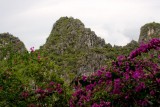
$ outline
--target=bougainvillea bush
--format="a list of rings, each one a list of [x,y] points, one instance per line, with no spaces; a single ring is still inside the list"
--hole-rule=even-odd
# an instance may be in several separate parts
[[[118,57],[116,61],[113,62],[111,67],[105,67],[92,74],[91,76],[86,76],[84,75],[76,80],[75,83],[75,92],[73,93],[71,98],[69,102],[70,107],[138,107],[145,107],[152,106],[154,107],[160,105],[160,56],[159,52],[160,48],[160,39],[155,38],[151,40],[150,39],[149,43],[145,44],[142,43],[139,47],[131,52],[129,56],[124,56],[122,55]]]
[[[12,55],[12,58],[10,58],[6,60],[1,61],[0,65],[2,65],[0,68],[0,107],[44,107],[42,106],[49,107],[55,106],[59,107],[68,106],[68,101],[70,94],[69,88],[67,86],[64,82],[56,72],[53,72],[55,64],[51,62],[41,55],[43,53],[40,53],[36,51],[35,52],[33,46],[30,50],[30,53],[26,53],[22,55]]]
[[[0,104],[1,106],[6,107],[18,106],[23,107],[39,107],[43,106],[47,107],[58,106],[67,106],[67,93],[65,92],[66,90],[63,85],[63,84],[52,81],[47,84],[48,83],[43,83],[43,86],[39,86],[35,84],[36,87],[34,88],[30,86],[31,85],[26,86],[13,74],[9,71],[5,71],[5,72],[0,74],[0,95],[1,95],[0,98],[1,99]]]
[[[38,52],[40,51],[35,51],[32,46],[30,53],[26,52],[25,54],[21,55],[14,54],[8,59],[0,61],[0,107],[69,107],[67,106],[74,107],[135,107],[139,106],[141,107],[150,106],[154,107],[160,105],[160,43],[160,39],[152,39],[146,44],[141,44],[140,47],[132,51],[129,56],[122,56],[117,57],[117,60],[113,61],[111,65],[102,68],[96,72],[89,76],[84,75],[77,78],[74,82],[74,86],[69,87],[70,84],[66,84],[66,83],[61,77],[61,72],[56,72],[57,67],[56,62],[49,60],[49,58],[43,57],[43,53]]]

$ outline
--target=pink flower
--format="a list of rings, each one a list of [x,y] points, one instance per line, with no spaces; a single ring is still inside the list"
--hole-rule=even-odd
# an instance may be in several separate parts
[[[60,88],[62,86],[59,84],[57,84],[57,88]]]
[[[53,89],[51,88],[47,88],[46,91],[46,93],[52,93]]]
[[[93,89],[94,85],[95,84],[90,84],[86,86],[86,90],[88,91]]]
[[[99,77],[100,76],[102,75],[102,71],[100,70],[97,71]]]
[[[87,80],[87,76],[83,75],[82,77],[83,81],[86,81]]]
[[[100,103],[101,107],[106,107],[110,106],[111,102],[100,101]]]
[[[114,82],[114,86],[113,93],[115,94],[119,94],[120,92],[121,87],[120,84],[120,79],[118,78],[119,79],[115,79]]]
[[[106,72],[106,76],[107,78],[111,78],[112,76],[111,72]]]
[[[136,92],[140,92],[141,90],[146,88],[145,84],[146,83],[143,82],[139,83],[139,84],[135,89]]]
[[[128,99],[129,98],[128,94],[126,97],[125,95],[125,99]]]
[[[40,54],[38,54],[38,60],[42,59],[41,58]]]
[[[40,88],[39,88],[34,92],[38,94],[43,94],[44,92],[45,91]]]
[[[94,107],[102,107],[96,103],[95,103],[91,106]]]
[[[132,76],[134,79],[138,79],[141,78],[141,74],[140,71],[135,71],[132,75]]]
[[[160,85],[160,78],[156,78],[157,81]]]
[[[126,57],[122,55],[121,55],[117,57],[117,60],[120,62],[126,59]]]
[[[153,96],[155,95],[155,91],[153,89],[151,92],[150,90],[150,95]]]
[[[128,73],[124,74],[124,76],[127,81],[130,77]]]
[[[149,56],[152,58],[155,56],[152,54]]]
[[[23,92],[22,91],[21,96],[26,99],[29,95],[29,93],[27,92]]]
[[[61,87],[59,90],[58,88],[58,93],[61,94],[62,94],[63,91]]]
[[[144,107],[148,105],[148,101],[146,100],[140,100],[138,101],[141,106]]]
[[[34,47],[31,47],[30,50],[32,52],[34,52]]]
[[[101,68],[102,71],[106,71],[105,70],[104,66],[103,68]]]
[[[51,86],[53,86],[55,84],[52,80],[49,84]]]

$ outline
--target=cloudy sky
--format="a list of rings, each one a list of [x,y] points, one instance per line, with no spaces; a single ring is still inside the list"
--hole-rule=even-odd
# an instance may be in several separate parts
[[[45,43],[46,39],[49,35],[53,25],[60,17],[65,16],[77,18],[83,22],[87,28],[91,28],[98,36],[105,39],[106,43],[110,43],[113,45],[125,45],[132,40],[138,40],[140,29],[140,27],[146,23],[152,22],[154,21],[160,23],[160,13],[159,15],[160,7],[160,0],[0,0],[0,33],[7,32],[12,34],[22,40],[28,49],[33,46],[37,49]]]

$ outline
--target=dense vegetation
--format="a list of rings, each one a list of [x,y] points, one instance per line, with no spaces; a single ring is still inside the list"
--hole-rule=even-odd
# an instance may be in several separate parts
[[[141,28],[141,41],[147,34],[142,29],[149,30],[152,34],[151,38],[147,38],[144,43],[140,42],[132,41],[125,46],[112,46],[109,44],[105,44],[103,39],[97,37],[95,33],[89,29],[84,27],[84,25],[80,20],[71,18],[64,17],[57,21],[54,25],[50,35],[45,44],[38,50],[34,50],[32,46],[28,52],[23,44],[19,39],[8,33],[0,34],[0,107],[138,107],[145,106],[147,107],[152,106],[154,107],[160,105],[160,59],[160,39],[155,37],[159,37],[159,24],[154,23],[149,27],[150,23]]]
[[[127,56],[120,55],[111,65],[106,66],[106,68],[102,68],[90,76],[86,76],[78,77],[70,87],[64,82],[56,72],[51,71],[57,65],[50,61],[46,58],[37,51],[34,51],[34,48],[32,48],[30,53],[26,52],[25,54],[19,55],[13,53],[12,58],[6,60],[2,60],[0,64],[1,68],[0,69],[1,73],[0,74],[0,100],[1,98],[0,105],[3,106],[28,106],[32,107],[37,106],[69,106],[73,107],[78,106],[91,106],[95,107],[114,106],[127,106],[131,105],[136,106],[154,106],[159,105],[160,95],[159,89],[160,85],[160,76],[159,57],[160,39],[153,39],[147,44],[142,44],[138,49],[134,50]]]
[[[70,88],[66,88],[64,81],[63,81],[57,73],[51,71],[51,67],[56,67],[56,65],[54,65],[54,62],[49,62],[46,60],[48,59],[43,57],[38,53],[31,48],[31,52],[30,53],[26,52],[25,54],[21,55],[13,54],[11,59],[3,60],[1,61],[0,66],[1,66],[0,71],[0,88],[1,86],[0,95],[0,100],[1,98],[0,105],[3,106],[25,106],[34,105],[32,104],[47,106],[52,105],[50,106],[55,106],[57,105],[62,106],[67,104],[67,99],[70,92],[71,91],[66,91]]]
[[[155,107],[160,104],[160,90],[159,92],[160,84],[160,65],[159,67],[160,61],[160,57],[159,53],[160,45],[160,39],[153,39],[147,44],[143,44],[138,48],[134,50],[127,56],[122,55],[118,57],[117,56],[117,60],[112,62],[112,66],[107,66],[104,68],[102,68],[90,76],[86,76],[84,75],[80,77],[75,80],[75,87],[76,91],[73,93],[69,103],[70,103],[70,107],[77,107],[81,106],[88,107],[92,106],[93,107],[129,107],[129,106],[133,107],[142,106],[142,107],[147,106],[151,106]],[[152,51],[152,52],[156,54],[151,54],[148,52]],[[156,51],[153,50],[156,49]]]

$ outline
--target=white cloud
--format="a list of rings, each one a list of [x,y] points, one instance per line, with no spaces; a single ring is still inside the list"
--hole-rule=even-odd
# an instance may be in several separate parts
[[[15,0],[14,2],[9,0],[0,0],[1,4],[0,5],[0,14],[1,18],[0,23],[0,32],[9,32],[18,37],[24,42],[27,48],[34,46],[37,48],[41,45],[45,43],[46,38],[48,37],[52,27],[56,20],[57,20],[62,16],[72,16],[81,20],[85,25],[93,30],[99,36],[105,39],[107,43],[111,43],[112,45],[116,44],[117,45],[124,45],[128,43],[131,39],[138,40],[140,27],[146,23],[155,21],[159,23],[160,17],[159,13],[160,7],[160,1],[158,0],[100,0],[44,0],[26,0],[28,1]]]

